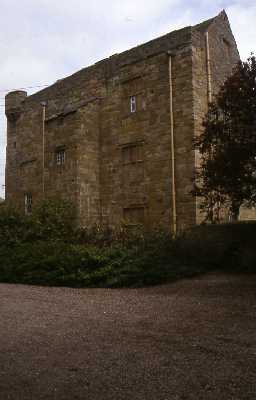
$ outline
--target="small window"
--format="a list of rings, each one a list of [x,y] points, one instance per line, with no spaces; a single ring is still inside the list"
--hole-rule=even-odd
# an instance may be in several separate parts
[[[59,165],[63,165],[65,162],[65,150],[63,149],[56,151],[56,164]]]
[[[25,204],[25,214],[28,215],[32,213],[32,194],[30,193],[26,193],[24,198]]]
[[[135,113],[136,111],[136,96],[131,96],[130,99],[130,111],[131,113]]]

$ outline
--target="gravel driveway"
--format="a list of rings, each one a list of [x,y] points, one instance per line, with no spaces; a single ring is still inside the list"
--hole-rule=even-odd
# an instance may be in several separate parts
[[[189,399],[202,400],[256,400],[256,276],[239,276],[209,275],[201,278],[181,281],[174,284],[142,289],[125,289],[121,290],[91,289],[48,288],[29,286],[0,284],[0,400],[26,400],[56,399],[111,400],[127,399],[132,400],[184,400]]]

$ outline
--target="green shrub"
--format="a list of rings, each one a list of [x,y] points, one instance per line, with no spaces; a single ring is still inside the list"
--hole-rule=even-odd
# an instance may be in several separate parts
[[[76,215],[74,205],[68,201],[57,199],[46,199],[39,204],[33,211],[33,213],[30,218],[31,232],[35,238],[42,240],[55,240],[59,239],[64,240],[73,240],[75,232],[76,226]]]
[[[124,227],[118,231],[114,231],[108,228],[101,228],[96,226],[90,229],[76,229],[74,209],[67,202],[44,201],[35,211],[31,217],[22,217],[16,211],[0,206],[0,281],[4,282],[49,285],[81,287],[112,287],[153,285],[216,270],[231,272],[256,272],[256,262],[255,239],[256,223],[247,224],[245,223],[203,226],[196,227],[174,240],[164,231],[145,232],[140,228],[132,232]]]
[[[0,208],[0,243],[8,244],[12,244],[23,240],[26,229],[26,223],[24,217],[21,215],[14,209],[5,205],[1,205]]]
[[[37,240],[54,240],[70,241],[75,240],[76,232],[76,216],[74,207],[70,202],[63,200],[43,200],[33,211],[33,214],[28,216],[23,215],[16,210],[5,205],[0,207],[0,238],[1,242],[12,244],[22,242],[31,242]]]

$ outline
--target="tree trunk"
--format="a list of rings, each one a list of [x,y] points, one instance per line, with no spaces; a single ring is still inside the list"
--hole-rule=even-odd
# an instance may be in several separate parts
[[[233,201],[230,208],[231,220],[231,222],[237,222],[239,218],[240,203],[236,202],[238,201]]]

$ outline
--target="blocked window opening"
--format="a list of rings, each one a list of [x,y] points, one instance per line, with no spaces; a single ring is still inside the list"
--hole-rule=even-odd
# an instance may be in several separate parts
[[[24,200],[25,210],[25,214],[28,215],[32,213],[32,194],[30,193],[25,193]]]
[[[137,104],[136,100],[136,96],[131,96],[130,99],[130,111],[131,113],[135,113],[136,111],[137,106],[136,102]]]
[[[16,132],[16,120],[15,116],[10,116],[8,119],[8,132],[12,134],[15,134]]]
[[[230,57],[231,47],[231,45],[227,39],[223,38],[222,39],[224,46],[225,52],[227,57]]]
[[[145,208],[143,207],[128,207],[123,209],[124,220],[130,224],[135,225],[144,225],[145,219]]]
[[[59,149],[61,150],[57,150],[56,153],[56,164],[59,165],[63,165],[65,162],[66,155],[65,154],[65,150],[63,149]]]
[[[122,155],[123,165],[134,163],[143,162],[144,158],[143,153],[143,145],[141,144],[131,144],[131,145],[123,147],[122,150]]]

